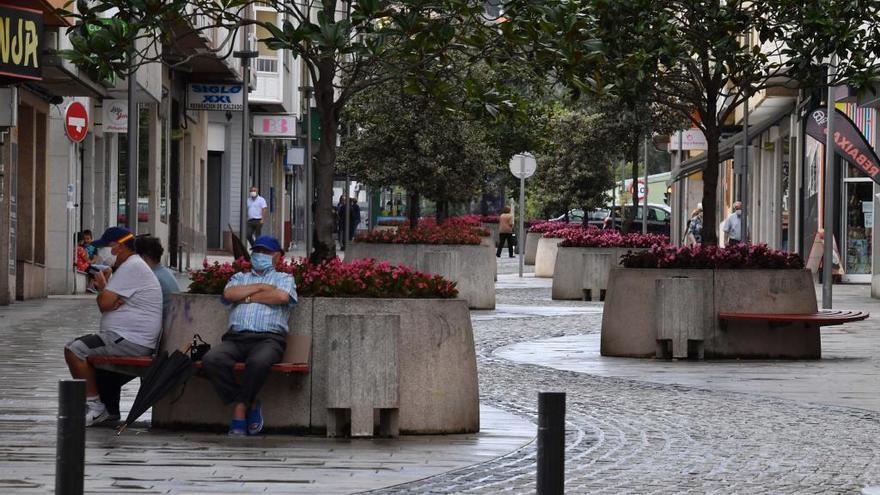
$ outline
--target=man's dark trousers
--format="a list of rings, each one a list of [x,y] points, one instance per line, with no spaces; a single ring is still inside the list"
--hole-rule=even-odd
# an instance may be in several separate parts
[[[253,403],[266,380],[273,364],[280,362],[286,347],[286,337],[278,334],[266,332],[239,332],[229,331],[224,335],[220,344],[210,350],[203,360],[203,368],[224,403]],[[233,368],[236,362],[245,362],[245,369],[240,385],[236,380]]]
[[[259,219],[249,219],[247,222],[247,239],[251,246],[253,246],[256,237],[261,237],[262,221]]]

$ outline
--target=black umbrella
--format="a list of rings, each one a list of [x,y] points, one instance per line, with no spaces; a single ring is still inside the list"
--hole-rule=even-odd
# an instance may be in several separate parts
[[[175,387],[184,382],[193,374],[193,364],[190,358],[179,350],[175,350],[170,356],[165,350],[158,354],[144,376],[136,398],[125,421],[118,429],[117,435],[121,434],[125,429],[140,417],[144,412],[155,404]]]
[[[231,234],[233,253],[233,255],[236,260],[243,257],[245,260],[250,261],[250,257],[248,252],[244,244],[241,240],[235,233],[231,225],[228,225]]]

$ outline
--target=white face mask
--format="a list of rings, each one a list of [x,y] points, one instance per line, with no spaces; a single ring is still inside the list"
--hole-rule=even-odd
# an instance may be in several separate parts
[[[103,263],[109,266],[114,266],[116,262],[116,255],[112,254],[112,248],[108,247],[103,247],[99,249],[99,255]]]
[[[257,193],[256,191],[252,191],[251,190],[250,195],[252,198],[256,198],[257,197]]]

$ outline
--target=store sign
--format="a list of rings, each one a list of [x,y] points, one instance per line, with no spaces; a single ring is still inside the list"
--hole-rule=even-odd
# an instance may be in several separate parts
[[[42,11],[0,4],[0,75],[35,80],[41,80],[41,69],[39,63],[39,55],[42,50],[43,28]]]
[[[680,149],[685,151],[692,150],[707,150],[708,146],[705,136],[701,130],[693,128],[685,131],[673,133],[670,139],[669,146],[669,151],[676,151]]]
[[[202,110],[241,111],[243,108],[243,96],[241,84],[209,84],[196,83],[188,85],[187,99],[187,110]]]
[[[103,132],[108,133],[127,133],[128,127],[128,100],[104,100],[102,111],[102,124]]]
[[[862,171],[880,185],[880,159],[854,123],[841,111],[837,109],[834,116],[834,130],[833,139],[837,153]],[[809,113],[806,129],[808,135],[824,144],[826,140],[828,119],[826,108],[817,108]]]
[[[297,137],[296,132],[296,117],[291,115],[253,115],[253,123],[252,132],[255,137],[273,138],[292,139]]]

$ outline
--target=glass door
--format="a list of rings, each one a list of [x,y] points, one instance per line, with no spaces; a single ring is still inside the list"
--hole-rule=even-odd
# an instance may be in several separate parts
[[[872,270],[871,254],[872,250],[872,230],[874,209],[872,196],[873,188],[873,181],[869,180],[845,181],[844,186],[844,213],[843,226],[844,237],[843,244],[844,282],[859,283],[870,283]]]

